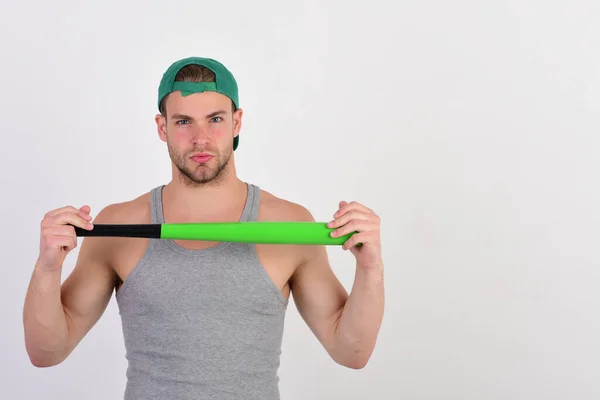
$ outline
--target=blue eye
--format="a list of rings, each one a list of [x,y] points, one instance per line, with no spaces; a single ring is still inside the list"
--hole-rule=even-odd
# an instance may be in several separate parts
[[[222,120],[222,118],[217,116],[218,117],[215,117],[211,118],[211,122],[220,122],[218,121],[214,121],[217,119]]]
[[[177,124],[182,124],[184,122],[188,122],[188,120],[180,120],[175,123]]]

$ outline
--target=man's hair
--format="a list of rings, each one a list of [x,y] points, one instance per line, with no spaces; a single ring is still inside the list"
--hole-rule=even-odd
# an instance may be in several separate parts
[[[214,73],[209,69],[205,67],[195,64],[190,64],[182,68],[175,77],[175,81],[192,82],[198,83],[203,82],[215,82],[216,78]],[[169,96],[165,96],[162,100],[160,104],[159,110],[161,114],[166,117],[166,101]],[[232,100],[232,112],[237,111],[234,103]]]

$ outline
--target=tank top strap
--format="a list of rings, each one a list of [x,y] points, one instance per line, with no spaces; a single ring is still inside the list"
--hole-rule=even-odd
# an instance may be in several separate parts
[[[260,188],[254,184],[248,183],[248,190],[246,202],[240,221],[244,222],[251,221],[256,221],[258,218],[258,213],[260,201]]]
[[[151,190],[150,197],[151,218],[151,222],[160,224],[164,223],[163,215],[162,192],[164,185],[159,185],[161,186],[156,187]]]

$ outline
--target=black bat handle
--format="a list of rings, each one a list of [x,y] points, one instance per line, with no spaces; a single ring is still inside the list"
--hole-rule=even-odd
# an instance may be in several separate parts
[[[90,230],[74,226],[77,237],[118,237],[141,238],[148,238],[161,239],[161,224],[94,224],[94,227]]]

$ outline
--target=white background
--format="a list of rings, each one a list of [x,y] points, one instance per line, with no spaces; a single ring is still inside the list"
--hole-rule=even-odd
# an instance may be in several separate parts
[[[371,1],[364,3],[345,1],[185,1],[4,2],[0,14],[0,122],[2,288],[0,292],[0,399],[122,399],[126,367],[119,315],[113,298],[105,314],[68,360],[55,368],[37,369],[30,364],[23,345],[22,306],[39,243],[39,223],[45,211],[65,205],[91,204],[93,214],[110,203],[128,200],[171,178],[168,154],[155,129],[156,95],[160,76],[172,61],[192,55],[213,57],[225,63],[238,78],[244,117],[240,147],[235,155],[240,177],[309,208],[317,220],[329,220],[341,199],[361,201],[382,216],[383,253],[386,264],[386,314],[375,353],[365,370],[348,370],[332,362],[299,317],[292,301],[287,315],[280,375],[281,399],[596,399],[600,397],[600,229],[599,151],[600,81],[600,2],[587,1]],[[349,291],[355,272],[352,254],[329,248],[334,270]],[[65,276],[70,272],[77,254],[74,250],[63,267]]]

